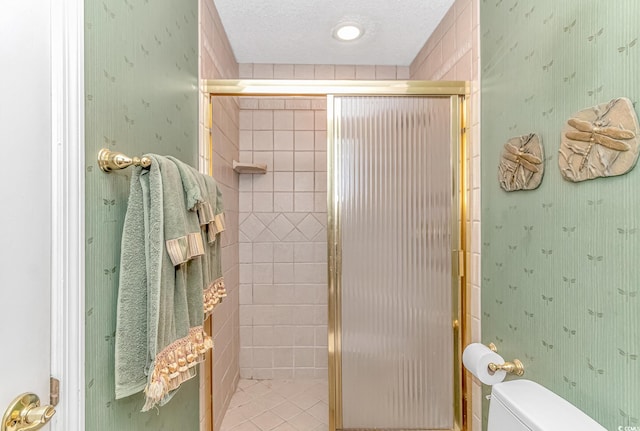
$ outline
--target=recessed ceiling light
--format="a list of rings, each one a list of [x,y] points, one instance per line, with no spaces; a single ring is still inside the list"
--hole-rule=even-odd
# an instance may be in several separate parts
[[[342,24],[337,27],[336,28],[333,33],[334,38],[343,41],[352,41],[357,39],[362,36],[363,32],[362,28],[358,25],[353,23],[345,23],[347,24]]]

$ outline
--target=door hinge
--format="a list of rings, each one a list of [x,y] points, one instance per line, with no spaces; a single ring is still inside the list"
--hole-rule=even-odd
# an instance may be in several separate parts
[[[54,377],[50,377],[50,404],[54,407],[58,405],[59,401],[60,381]]]

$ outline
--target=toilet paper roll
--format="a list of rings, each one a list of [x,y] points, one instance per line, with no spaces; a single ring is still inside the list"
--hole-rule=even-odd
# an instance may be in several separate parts
[[[501,356],[494,352],[484,345],[479,343],[474,343],[467,346],[463,353],[463,363],[466,368],[484,384],[491,385],[502,382],[506,376],[506,371],[500,370],[493,372],[488,368],[489,363],[502,364],[505,362]]]

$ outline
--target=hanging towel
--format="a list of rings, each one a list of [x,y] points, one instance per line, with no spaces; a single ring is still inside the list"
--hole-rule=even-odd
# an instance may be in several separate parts
[[[197,213],[189,210],[187,202],[199,201],[193,189],[186,188],[180,170],[173,161],[161,156],[149,155],[152,161],[150,170],[135,168],[131,181],[129,202],[123,232],[121,265],[118,301],[115,356],[116,398],[123,398],[145,389],[146,401],[142,411],[167,403],[181,383],[195,376],[195,365],[204,359],[204,354],[212,345],[211,338],[204,333],[202,325],[204,314],[202,265],[200,261],[205,252]]]
[[[200,181],[203,195],[207,196],[206,201],[200,206],[199,213],[200,222],[203,227],[206,240],[205,251],[205,255],[203,259],[205,270],[205,280],[209,280],[205,292],[204,309],[206,314],[210,313],[213,309],[223,298],[227,296],[223,276],[221,262],[221,242],[219,238],[221,232],[226,229],[224,219],[224,210],[222,200],[222,194],[220,189],[215,181],[211,176],[200,176]]]

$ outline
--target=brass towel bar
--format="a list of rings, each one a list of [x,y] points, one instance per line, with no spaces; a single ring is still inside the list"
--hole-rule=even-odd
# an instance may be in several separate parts
[[[98,165],[102,171],[108,173],[112,171],[124,169],[132,165],[147,168],[151,165],[151,158],[144,156],[140,158],[136,157],[131,158],[120,152],[115,152],[105,148],[102,148],[98,154]]]

